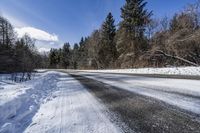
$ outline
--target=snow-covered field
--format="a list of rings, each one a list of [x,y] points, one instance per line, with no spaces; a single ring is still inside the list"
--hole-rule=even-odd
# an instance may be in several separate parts
[[[171,68],[148,68],[132,69],[122,69],[106,70],[83,70],[81,71],[88,72],[94,72],[111,73],[124,73],[131,74],[129,73],[134,74],[157,74],[174,75],[187,75],[200,76],[200,67],[173,67]]]
[[[42,72],[33,80],[22,83],[18,83],[8,82],[1,79],[0,86],[0,133],[19,133],[23,132],[30,133],[42,133],[46,132],[51,133],[73,133],[84,132],[107,133],[111,133],[120,132],[119,128],[111,122],[105,112],[106,111],[105,107],[96,100],[80,83],[71,77],[66,74],[61,73],[51,71],[53,72]]]

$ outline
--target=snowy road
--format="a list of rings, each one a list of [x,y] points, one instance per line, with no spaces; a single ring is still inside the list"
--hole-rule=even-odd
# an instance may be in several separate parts
[[[5,81],[0,81],[0,133],[84,133],[96,133],[141,132],[146,133],[167,132],[184,133],[193,132],[200,133],[200,84],[199,80],[154,78],[139,76],[134,76],[119,74],[91,73],[87,72],[67,71],[70,74],[52,71],[45,71],[37,74],[33,80],[22,83],[16,83]]]
[[[118,74],[98,73],[79,72],[75,71],[76,72],[68,72],[75,78],[88,88],[89,91],[96,97],[100,99],[109,110],[116,113],[118,118],[127,125],[132,130],[135,132],[150,133],[161,133],[159,132],[168,133],[200,133],[200,88],[199,90],[200,84],[199,80],[174,79],[160,78],[153,78],[141,76],[134,76]],[[114,118],[117,123],[119,119]],[[126,127],[125,129],[126,132],[133,132],[131,131],[126,131]],[[123,126],[120,128],[124,129]]]
[[[24,83],[24,88],[26,88],[26,91],[13,97],[0,106],[1,117],[0,122],[0,133],[19,133],[23,132],[28,133],[93,133],[115,133],[120,132],[120,128],[110,122],[108,114],[104,106],[97,101],[79,82],[66,74],[57,72],[48,72],[43,74],[35,80]],[[17,85],[13,85],[11,88],[22,87]],[[17,92],[14,88],[13,95]],[[12,110],[10,114],[8,110]],[[18,90],[23,90],[23,87]],[[12,93],[7,94],[11,95]],[[29,87],[28,89],[25,87]],[[4,100],[3,98],[0,100]]]
[[[175,79],[159,78],[153,78],[141,76],[134,76],[118,74],[95,73],[84,72],[76,72],[74,73],[88,78],[90,78],[99,81],[103,83],[107,84],[126,90],[142,95],[154,98],[158,100],[160,100],[167,103],[168,104],[173,105],[188,112],[190,112],[200,116],[200,80]]]

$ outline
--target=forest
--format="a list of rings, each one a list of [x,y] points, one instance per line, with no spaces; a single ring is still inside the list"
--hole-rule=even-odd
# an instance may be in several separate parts
[[[17,38],[12,25],[6,18],[0,17],[0,73],[10,72],[8,73],[17,72],[30,72],[36,69],[44,68],[57,69],[105,69],[128,68],[159,67],[188,66],[200,66],[200,1],[186,5],[184,9],[178,12],[171,17],[155,18],[153,12],[153,11],[147,9],[147,2],[144,0],[126,0],[124,5],[121,9],[121,15],[122,21],[116,25],[113,15],[110,11],[99,29],[93,31],[90,36],[84,37],[81,38],[80,42],[75,44],[65,43],[61,49],[51,49],[49,53],[45,54],[42,54],[38,52],[33,39],[27,35],[21,38]]]
[[[35,68],[39,68],[43,66],[42,63],[44,62],[43,60],[45,56],[42,55],[38,52],[36,47],[35,46],[35,40],[30,37],[28,36],[30,35],[25,35],[21,38],[17,38],[16,34],[13,27],[9,21],[5,18],[1,16],[0,19],[0,72],[3,73],[10,73],[19,72],[26,73],[24,72],[31,73]]]

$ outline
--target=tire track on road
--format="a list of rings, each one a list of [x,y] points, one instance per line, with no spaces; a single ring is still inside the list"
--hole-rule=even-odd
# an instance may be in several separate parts
[[[95,80],[86,78],[78,75],[71,75],[78,80],[96,97],[101,100],[101,102],[105,104],[110,111],[115,113],[119,117],[114,119],[114,121],[117,122],[121,121],[125,123],[128,127],[137,132],[148,133],[164,132],[183,133],[193,132],[194,133],[200,133],[200,122],[189,116],[178,111],[173,109],[173,107],[162,102],[149,97],[144,96],[128,91],[115,87],[103,83]],[[123,130],[127,132],[131,132],[125,129]]]

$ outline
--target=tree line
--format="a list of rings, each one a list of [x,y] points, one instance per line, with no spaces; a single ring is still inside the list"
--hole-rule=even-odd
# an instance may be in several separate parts
[[[23,73],[23,77],[25,74],[25,73],[29,75],[29,79],[30,78],[30,74],[35,68],[39,68],[43,66],[42,63],[44,58],[37,50],[35,46],[35,42],[32,38],[27,35],[24,35],[21,39],[17,38],[16,34],[13,27],[9,21],[5,18],[1,16],[0,17],[0,73],[14,73],[19,72]]]
[[[126,0],[125,5],[121,9],[121,15],[122,21],[116,26],[112,13],[109,13],[106,18],[101,27],[93,32],[89,37],[82,38],[79,44],[74,44],[73,49],[69,43],[64,44],[63,48],[59,49],[51,49],[49,56],[50,63],[50,67],[55,68],[87,69],[100,69],[123,68],[152,67],[181,66],[199,66],[200,62],[200,1],[196,2],[197,3],[187,5],[184,10],[176,14],[170,19],[167,17],[160,19],[153,18],[153,12],[146,9],[147,2],[144,0]]]
[[[197,3],[187,5],[182,11],[175,14],[172,18],[164,17],[161,19],[153,18],[153,12],[146,9],[147,2],[144,0],[126,0],[124,5],[121,9],[121,22],[117,24],[116,23],[112,13],[109,13],[99,29],[94,30],[90,36],[86,37],[82,37],[79,43],[73,45],[66,42],[61,49],[53,49],[47,54],[40,54],[35,47],[35,41],[27,35],[21,38],[17,38],[12,25],[8,20],[0,16],[0,73],[9,73],[18,72],[29,73],[38,68],[52,68],[75,69],[103,69],[126,68],[151,67],[182,66],[199,66],[200,62],[200,1],[195,2]]]

